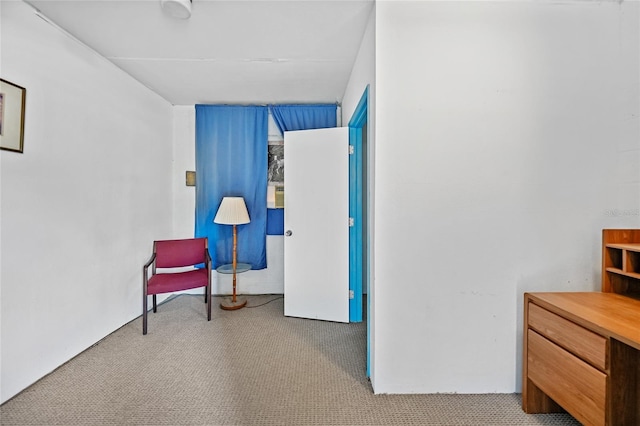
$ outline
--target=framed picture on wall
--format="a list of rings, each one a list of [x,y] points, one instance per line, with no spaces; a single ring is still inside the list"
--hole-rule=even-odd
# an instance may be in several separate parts
[[[284,208],[284,141],[280,140],[270,140],[268,143],[268,181],[267,196],[268,200],[267,204],[268,208]]]
[[[0,79],[0,149],[23,153],[24,138],[24,124],[26,93],[26,89],[22,87],[2,79]]]
[[[284,145],[283,141],[269,141],[268,146],[268,185],[283,185],[284,181]]]

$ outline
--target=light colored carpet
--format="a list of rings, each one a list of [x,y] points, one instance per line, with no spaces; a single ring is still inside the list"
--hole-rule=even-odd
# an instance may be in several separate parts
[[[282,298],[259,307],[225,312],[217,308],[220,298],[215,298],[211,322],[206,321],[205,306],[201,297],[182,295],[160,305],[156,314],[149,313],[149,335],[141,335],[141,318],[126,325],[21,393],[0,407],[0,424],[8,425],[579,425],[567,414],[528,415],[522,412],[519,394],[454,395],[450,394],[416,395],[374,395],[365,374],[366,325],[333,323],[284,317]],[[254,306],[274,299],[278,296],[252,296],[248,304]]]

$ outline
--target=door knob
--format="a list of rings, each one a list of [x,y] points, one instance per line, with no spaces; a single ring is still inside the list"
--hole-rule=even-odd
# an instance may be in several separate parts
[[[285,232],[285,236],[290,236],[292,235],[292,231],[290,230],[288,230]]]

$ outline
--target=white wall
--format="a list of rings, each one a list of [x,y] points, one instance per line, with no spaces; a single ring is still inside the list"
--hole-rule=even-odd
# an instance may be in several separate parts
[[[376,138],[375,125],[375,29],[375,23],[376,5],[372,9],[346,89],[342,102],[342,122],[344,126],[348,125],[363,94],[367,87],[369,88],[368,99],[367,143],[368,181],[368,206],[367,210],[369,227],[368,244],[367,249],[370,263],[369,278],[370,289],[363,289],[368,298],[368,335],[371,365],[375,365],[376,360],[375,356],[376,350],[375,331],[376,327],[375,296],[375,285],[373,261],[373,253],[375,249],[375,236],[373,232],[375,220],[373,206],[375,202],[375,142]],[[375,370],[372,369],[370,380],[375,390],[376,384]]]
[[[374,376],[376,393],[483,392],[519,392],[521,376],[522,300],[524,291],[598,290],[600,285],[600,240],[602,228],[639,228],[640,178],[639,4],[635,2],[384,2],[377,2],[376,25],[375,285],[376,315]]]
[[[341,103],[342,109],[342,122],[344,126],[348,126],[350,120],[367,86],[371,86],[370,89],[370,98],[374,98],[371,93],[375,91],[375,14],[376,9],[374,5],[370,14],[367,24],[349,80]],[[370,114],[372,120],[374,114]]]
[[[0,40],[2,78],[27,88],[24,154],[0,151],[1,179],[1,329],[0,400],[4,401],[108,334],[141,314],[141,267],[151,254],[151,241],[172,235],[171,157],[172,153],[172,109],[170,104],[151,92],[105,60],[43,21],[24,2],[2,2]]]

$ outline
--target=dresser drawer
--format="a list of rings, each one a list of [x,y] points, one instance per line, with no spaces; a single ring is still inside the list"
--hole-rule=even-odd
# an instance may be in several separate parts
[[[565,348],[574,354],[596,367],[604,371],[607,369],[607,339],[535,304],[529,302],[528,326],[547,338]]]
[[[586,425],[605,425],[606,390],[607,376],[598,370],[547,339],[531,329],[528,332],[527,376],[535,385],[582,423]]]

